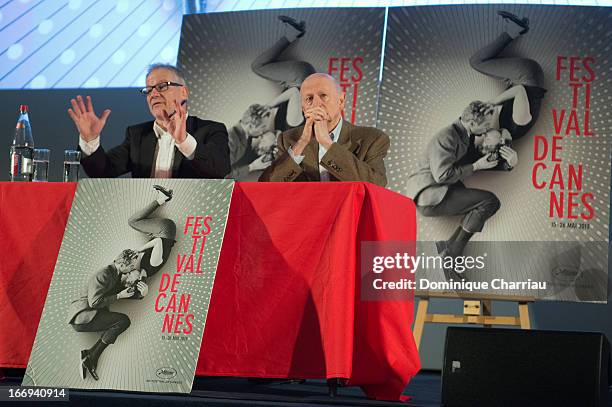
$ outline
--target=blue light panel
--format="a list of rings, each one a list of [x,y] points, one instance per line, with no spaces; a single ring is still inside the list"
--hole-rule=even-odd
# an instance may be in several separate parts
[[[612,0],[533,0],[529,1],[487,0],[474,1],[452,0],[441,1],[425,0],[206,0],[0,0],[0,89],[18,89],[140,87],[144,85],[144,74],[148,65],[155,62],[176,63],[179,43],[182,17],[184,13],[219,12],[262,9],[316,7],[367,7],[439,5],[444,4],[474,4],[503,3],[612,6]]]

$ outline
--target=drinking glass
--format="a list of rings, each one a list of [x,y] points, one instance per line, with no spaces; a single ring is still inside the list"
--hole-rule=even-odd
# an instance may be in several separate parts
[[[78,182],[79,169],[80,165],[80,160],[81,152],[76,150],[65,150],[64,155],[64,176],[63,178],[64,182]]]
[[[34,149],[33,156],[33,176],[32,181],[37,182],[47,182],[48,180],[49,163],[50,153],[49,149],[38,148]]]

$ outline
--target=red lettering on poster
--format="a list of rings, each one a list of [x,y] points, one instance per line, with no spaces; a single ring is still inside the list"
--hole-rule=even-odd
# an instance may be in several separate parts
[[[556,81],[566,81],[571,95],[571,105],[567,108],[552,107],[551,112],[554,134],[551,138],[544,135],[536,135],[534,141],[534,164],[532,170],[532,184],[537,190],[549,189],[549,217],[561,219],[576,219],[591,220],[595,215],[593,204],[595,197],[592,192],[584,189],[585,185],[584,181],[588,168],[581,162],[565,162],[562,156],[563,144],[567,142],[574,143],[582,143],[589,142],[589,138],[596,137],[590,126],[590,112],[591,84],[596,78],[594,67],[596,60],[591,56],[558,56],[556,62]]]
[[[191,253],[178,253],[176,259],[176,268],[174,274],[163,273],[161,277],[157,296],[154,306],[155,313],[165,313],[162,325],[162,333],[177,334],[190,334],[193,330],[194,313],[190,313],[191,292],[180,292],[179,288],[181,276],[187,273],[194,274],[203,274],[203,258],[205,251],[206,237],[211,231],[212,216],[186,216],[183,232],[183,235],[192,237]]]
[[[342,113],[343,118],[346,118],[347,109],[350,109],[350,121],[355,124],[357,110],[357,106],[359,91],[359,84],[363,77],[363,71],[362,67],[364,60],[362,57],[355,57],[351,58],[345,57],[330,57],[328,63],[328,73],[337,79],[342,90],[346,94],[345,109]]]

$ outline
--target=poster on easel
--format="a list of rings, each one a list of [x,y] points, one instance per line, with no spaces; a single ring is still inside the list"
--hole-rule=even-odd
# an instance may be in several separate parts
[[[391,137],[392,149],[386,161],[389,171],[389,187],[414,199],[418,209],[418,253],[425,259],[442,258],[417,270],[420,290],[446,290],[569,301],[607,302],[609,234],[611,121],[609,111],[612,84],[609,78],[612,67],[609,49],[610,24],[609,9],[597,7],[525,5],[460,5],[389,8],[378,126]]]

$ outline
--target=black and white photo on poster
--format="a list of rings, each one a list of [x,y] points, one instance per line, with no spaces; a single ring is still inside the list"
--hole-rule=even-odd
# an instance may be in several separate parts
[[[384,9],[292,9],[194,15],[186,16],[183,25],[179,64],[193,90],[189,108],[225,123],[228,130],[232,171],[227,177],[239,180],[255,181],[274,159],[276,140],[282,132],[302,125],[304,121],[300,96],[300,87],[305,78],[315,72],[329,73],[337,79],[346,95],[345,118],[360,125],[374,126],[375,119]],[[334,24],[343,20],[347,24]]]
[[[97,368],[101,354],[131,325],[130,317],[120,312],[122,299],[143,299],[149,291],[148,281],[161,269],[168,259],[176,237],[176,223],[171,219],[153,216],[158,209],[172,199],[173,191],[157,184],[152,187],[157,192],[154,200],[128,218],[128,225],[148,239],[141,248],[125,248],[106,266],[91,272],[79,297],[71,302],[69,324],[76,332],[102,332],[100,338],[89,348],[80,351],[80,375],[84,381],[88,374],[95,380],[99,380]]]
[[[192,385],[226,223],[233,184],[231,180],[136,179],[87,179],[79,182],[24,379],[24,385],[159,392],[189,392]]]
[[[420,251],[451,257],[487,254],[487,271],[469,270],[459,273],[452,267],[424,271],[425,279],[448,281],[489,281],[495,280],[547,282],[547,289],[538,291],[492,290],[495,294],[527,295],[539,298],[579,301],[606,301],[607,291],[610,150],[608,119],[602,112],[610,85],[603,77],[609,68],[604,43],[591,41],[594,32],[605,37],[608,17],[604,9],[595,7],[554,7],[521,5],[497,6],[460,6],[390,8],[378,125],[393,141],[388,160],[391,188],[414,199],[418,209]],[[577,97],[573,65],[571,81],[568,62],[580,60],[580,78],[589,78],[590,70],[599,74]],[[572,114],[563,124],[559,111],[571,105]],[[585,119],[580,124],[582,131],[570,121],[576,116]],[[571,179],[563,183],[559,174],[565,170]],[[560,132],[561,124],[574,131]],[[587,33],[583,28],[588,24],[593,30]],[[574,171],[574,163],[579,163],[579,170]]]

